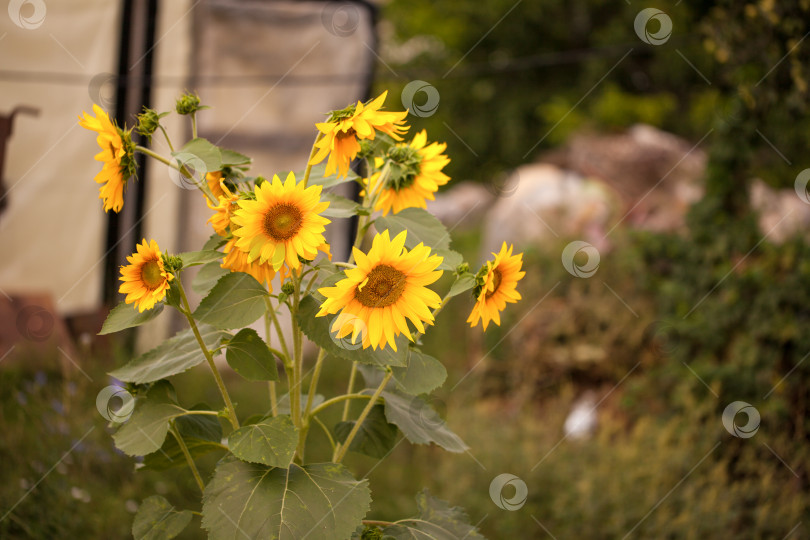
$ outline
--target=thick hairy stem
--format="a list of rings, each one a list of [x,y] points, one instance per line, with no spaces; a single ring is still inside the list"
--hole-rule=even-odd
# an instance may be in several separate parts
[[[223,380],[210,352],[204,342],[201,336],[198,328],[191,314],[189,303],[181,281],[179,276],[175,276],[183,307],[182,311],[188,321],[194,335],[206,359],[213,374],[229,413],[229,419],[234,429],[239,429],[239,424],[235,409],[226,388]]]
[[[353,440],[363,423],[370,413],[380,395],[394,374],[389,370],[356,421],[352,429],[349,433],[346,439],[339,449],[336,449],[335,455],[332,461],[336,463],[340,463],[347,452]]]
[[[204,483],[193,459],[186,445],[173,422],[172,423],[170,431],[177,441],[182,451],[195,479],[198,486],[201,492],[204,491]]]

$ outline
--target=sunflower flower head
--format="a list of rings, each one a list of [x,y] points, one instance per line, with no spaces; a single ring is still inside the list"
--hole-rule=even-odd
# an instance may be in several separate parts
[[[99,198],[103,200],[103,207],[106,213],[111,209],[116,213],[120,211],[123,206],[123,196],[128,180],[136,174],[136,162],[134,157],[135,145],[131,138],[131,130],[124,130],[115,125],[104,110],[93,104],[94,117],[83,111],[83,117],[79,117],[79,125],[89,130],[97,132],[97,142],[101,150],[94,158],[103,163],[102,169],[95,177],[95,181],[100,185],[99,192]]]
[[[260,283],[266,284],[271,293],[272,291],[272,280],[276,273],[270,262],[261,263],[258,261],[248,262],[248,253],[243,251],[236,247],[236,238],[234,237],[227,242],[224,247],[225,256],[220,267],[236,272],[243,272],[251,275]],[[282,273],[282,280],[286,277]]]
[[[315,145],[316,151],[309,164],[314,165],[319,163],[328,156],[325,174],[330,175],[337,171],[339,176],[346,177],[351,162],[361,150],[360,140],[374,140],[377,132],[383,133],[397,140],[401,140],[401,135],[409,129],[405,124],[406,112],[380,111],[388,92],[384,93],[367,103],[360,102],[338,111],[334,111],[326,122],[315,124],[321,135]]]
[[[425,333],[425,324],[432,324],[434,319],[431,310],[441,305],[441,297],[426,287],[440,278],[442,271],[437,269],[443,259],[421,243],[409,251],[404,247],[407,232],[403,231],[391,240],[388,230],[374,237],[371,249],[366,255],[355,247],[353,251],[357,266],[345,271],[345,277],[332,287],[319,288],[319,293],[326,297],[316,316],[339,313],[332,322],[331,329],[340,340],[350,334],[353,344],[360,337],[363,348],[383,349],[388,343],[396,351],[395,337],[402,334],[413,340],[406,318],[421,333]]]
[[[221,236],[228,236],[228,229],[231,223],[231,217],[235,211],[239,208],[238,201],[240,197],[237,193],[232,193],[224,184],[219,187],[218,205],[213,205],[206,197],[206,202],[209,208],[216,212],[208,221],[213,227],[216,233]]]
[[[494,260],[488,261],[478,274],[478,284],[473,292],[476,302],[467,320],[471,327],[475,327],[480,320],[485,331],[490,321],[500,326],[500,312],[504,310],[507,303],[514,303],[521,299],[521,295],[516,290],[517,283],[525,276],[525,272],[521,271],[523,262],[522,258],[523,253],[512,255],[513,246],[509,246],[504,242],[500,252],[496,254],[493,251]]]
[[[232,215],[231,222],[238,227],[232,232],[236,238],[236,246],[248,254],[248,263],[258,260],[260,264],[269,261],[277,272],[284,263],[291,271],[301,267],[300,257],[306,260],[314,260],[319,247],[325,243],[323,233],[330,220],[320,215],[329,205],[329,201],[321,202],[320,197],[322,186],[316,185],[305,187],[303,182],[296,183],[294,174],[290,173],[283,184],[276,174],[271,181],[264,181],[254,189],[255,200],[242,198],[238,202],[239,207]]]
[[[225,193],[221,184],[223,177],[222,171],[214,171],[206,174],[206,182],[209,189],[216,199],[220,199]]]
[[[441,186],[447,184],[450,178],[441,171],[451,160],[443,153],[447,144],[432,143],[428,146],[426,130],[422,130],[408,143],[397,144],[388,149],[387,156],[389,170],[382,185],[374,186],[373,190],[380,190],[374,210],[381,210],[385,216],[390,212],[397,213],[406,208],[413,207],[426,208],[426,201],[435,199],[435,194]]]
[[[125,299],[126,304],[134,303],[139,312],[153,308],[156,303],[164,299],[174,277],[166,268],[159,247],[155,241],[148,242],[144,238],[142,243],[136,246],[137,252],[126,258],[130,265],[121,267],[121,275],[120,280],[123,282],[118,291],[127,295]]]

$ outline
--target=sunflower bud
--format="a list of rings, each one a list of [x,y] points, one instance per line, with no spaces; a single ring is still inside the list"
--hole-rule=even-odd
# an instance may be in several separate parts
[[[182,269],[183,265],[182,259],[178,256],[168,255],[164,253],[161,256],[164,266],[166,270],[172,273],[176,273]]]
[[[470,267],[469,263],[465,262],[463,262],[459,265],[458,265],[455,271],[457,275],[461,275],[470,272]]]
[[[203,108],[200,104],[200,99],[196,94],[186,93],[179,98],[176,103],[176,113],[183,115],[190,115]]]
[[[288,281],[283,284],[281,289],[283,293],[289,296],[293,294],[294,294],[295,288],[294,284],[292,282]]]
[[[160,119],[170,113],[166,113],[158,114],[155,110],[144,107],[143,112],[137,116],[138,122],[136,129],[137,133],[143,136],[151,143],[151,136],[160,126]]]

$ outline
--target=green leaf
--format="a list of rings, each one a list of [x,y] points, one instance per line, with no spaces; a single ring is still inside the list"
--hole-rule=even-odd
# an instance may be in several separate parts
[[[169,429],[169,421],[174,418],[186,414],[186,410],[174,403],[154,398],[150,392],[146,398],[138,400],[133,414],[113,435],[116,447],[131,456],[142,456],[157,451],[163,444]]]
[[[129,328],[139,326],[157,317],[162,311],[164,307],[163,304],[157,304],[150,310],[139,312],[134,304],[128,304],[121,302],[116,307],[111,310],[104,323],[101,330],[97,335],[104,335],[120,331]]]
[[[159,450],[145,456],[143,462],[143,468],[151,470],[161,471],[182,466],[188,466],[185,457],[179,445],[173,436],[168,436]],[[193,460],[214,451],[221,450],[227,450],[220,443],[183,436],[183,440]]]
[[[236,166],[249,165],[253,162],[251,158],[233,150],[225,149],[220,148],[221,159],[223,167],[228,166]]]
[[[275,358],[265,343],[255,330],[246,328],[239,331],[228,343],[226,351],[226,358],[230,367],[245,379],[253,381],[279,381],[279,376]]]
[[[200,347],[191,329],[181,332],[122,367],[110,372],[110,375],[122,381],[142,384],[155,381],[181,373],[197,365],[205,360],[205,356]],[[205,325],[200,325],[199,330],[202,340],[209,350],[217,348],[222,340],[227,334],[215,328]]]
[[[395,426],[387,422],[382,405],[375,405],[363,423],[349,446],[349,450],[380,459],[384,458],[394,446],[398,430]],[[335,425],[334,430],[336,439],[343,444],[357,421],[344,421]]]
[[[290,416],[285,415],[267,419],[257,423],[242,427],[232,432],[228,437],[230,451],[241,460],[253,463],[258,463],[272,467],[288,467],[293,459],[298,441],[298,430],[293,424]]]
[[[263,315],[265,311],[265,299],[268,295],[267,290],[250,275],[242,272],[233,272],[221,277],[209,294],[203,299],[194,313],[194,318],[216,327],[225,329],[246,327]]]
[[[154,495],[144,500],[139,507],[133,522],[132,531],[135,540],[167,540],[175,537],[184,530],[193,517],[192,512],[188,510],[177,511],[166,499],[158,495]]]
[[[258,464],[246,463],[227,456],[217,466],[212,479],[206,487],[203,498],[202,527],[209,531],[211,539],[272,538],[280,540],[296,540],[302,538],[309,540],[331,540],[349,538],[368,511],[371,498],[367,480],[356,481],[343,465],[330,463],[312,464],[301,467],[293,463],[289,468],[273,468]]]
[[[329,207],[319,215],[328,217],[341,218],[349,218],[357,214],[360,207],[360,205],[354,201],[333,193],[324,193],[320,196],[322,201],[329,201],[330,203]]]
[[[280,397],[277,404],[277,413],[280,415],[291,414],[290,403],[290,395],[287,393]],[[313,395],[313,401],[312,408],[316,407],[325,401],[324,395],[318,394]],[[301,394],[301,410],[305,410],[308,394]]]
[[[349,170],[346,178],[338,177],[336,173],[329,176],[324,176],[326,166],[325,163],[321,163],[312,167],[309,179],[307,185],[322,185],[324,190],[348,182],[354,181],[360,177],[353,171]],[[295,172],[295,177],[297,181],[301,181],[304,177],[304,171]]]
[[[229,269],[222,268],[220,262],[218,261],[208,263],[202,266],[193,280],[191,286],[194,291],[203,296],[207,295],[221,277],[229,273]]]
[[[448,293],[449,297],[452,297],[474,288],[476,284],[475,276],[470,273],[465,273],[458,276],[451,287]]]
[[[183,269],[191,266],[204,264],[224,258],[224,254],[218,251],[212,250],[201,250],[203,251],[187,252],[179,254],[179,256],[183,264]]]
[[[459,507],[451,507],[447,502],[430,495],[429,491],[426,489],[416,496],[418,514],[415,518],[399,520],[394,526],[389,526],[383,529],[383,534],[396,540],[457,540],[461,538],[472,540],[485,540],[475,526],[471,525],[466,511]]]
[[[442,263],[436,269],[454,272],[463,261],[463,256],[459,253],[452,250],[436,249],[432,251],[443,258]]]
[[[463,442],[461,438],[450,430],[445,422],[429,404],[420,398],[405,395],[395,391],[383,391],[382,395],[385,401],[385,414],[388,421],[396,425],[403,433],[410,442],[417,444],[427,444],[434,443],[449,451],[458,453],[466,451],[469,447]],[[370,393],[371,389],[364,392]]]
[[[336,315],[316,317],[319,308],[318,303],[313,296],[309,295],[300,301],[297,315],[300,328],[309,339],[332,355],[349,360],[353,360],[367,364],[383,366],[407,366],[408,340],[403,334],[396,338],[397,352],[388,346],[382,349],[362,348],[359,335],[356,343],[351,343],[351,335],[339,340],[335,334],[330,334],[330,327]]]
[[[175,425],[181,436],[220,443],[222,436],[222,428],[218,416],[210,414],[191,414],[175,418]],[[192,411],[198,410],[203,411],[212,412],[210,407],[205,404],[198,404],[189,409]]]
[[[410,349],[410,353],[407,367],[392,367],[393,378],[398,388],[409,395],[417,395],[429,393],[443,384],[447,376],[447,371],[441,362],[435,358],[415,349]]]
[[[227,243],[227,239],[214,232],[209,238],[203,246],[203,251],[212,250],[216,250],[218,249]]]
[[[405,246],[410,249],[420,243],[437,250],[449,250],[450,238],[448,231],[437,218],[422,208],[406,208],[398,213],[389,215],[385,217],[378,217],[375,222],[375,228],[380,232],[388,229],[392,238],[404,230],[408,230]]]
[[[203,138],[195,138],[188,142],[178,151],[172,152],[172,156],[176,157],[182,164],[195,165],[195,161],[191,156],[200,160],[205,164],[205,172],[212,172],[220,170],[223,165],[221,152],[219,148]],[[204,171],[196,171],[199,173]]]

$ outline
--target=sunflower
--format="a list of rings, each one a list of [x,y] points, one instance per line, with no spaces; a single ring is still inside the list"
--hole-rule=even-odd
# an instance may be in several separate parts
[[[283,185],[276,174],[271,181],[265,181],[254,189],[256,200],[238,200],[239,208],[234,213],[230,220],[239,227],[232,233],[237,237],[235,246],[248,253],[248,263],[258,259],[260,264],[270,260],[277,271],[285,262],[291,271],[300,268],[299,256],[312,261],[315,257],[319,246],[325,243],[323,233],[330,220],[319,215],[329,206],[329,202],[320,202],[321,185],[315,185],[305,188],[302,182],[296,184],[294,175],[291,171]]]
[[[361,149],[359,141],[365,139],[373,140],[377,131],[384,133],[397,140],[401,140],[400,134],[405,133],[408,127],[403,123],[408,111],[397,112],[380,111],[388,91],[366,104],[359,102],[339,111],[334,111],[327,122],[315,124],[323,136],[314,144],[318,151],[309,161],[310,166],[319,163],[329,155],[325,172],[327,176],[332,174],[337,170],[339,176],[346,177],[351,162]]]
[[[239,208],[238,204],[239,194],[231,193],[229,189],[223,185],[218,188],[221,194],[218,197],[218,203],[215,207],[206,197],[206,203],[210,209],[216,212],[207,222],[211,223],[217,234],[221,236],[228,236],[227,230],[230,225],[231,217],[235,211]]]
[[[414,207],[426,208],[426,200],[434,200],[439,187],[445,184],[451,179],[441,171],[451,160],[443,153],[447,144],[432,143],[428,146],[426,130],[421,130],[409,144],[397,144],[388,151],[387,156],[391,168],[384,185],[372,186],[371,191],[379,190],[379,195],[375,204],[375,210],[381,210],[385,216],[392,211],[396,214],[405,208]],[[372,181],[377,179],[373,176]]]
[[[494,261],[489,261],[479,274],[483,273],[483,284],[475,289],[476,302],[467,321],[472,328],[481,320],[485,331],[490,320],[500,327],[500,311],[504,310],[507,302],[514,303],[522,298],[516,289],[517,282],[525,276],[525,272],[521,271],[523,253],[512,255],[513,246],[509,246],[504,242],[499,254],[491,253],[495,257]]]
[[[111,122],[106,112],[98,106],[93,104],[94,117],[83,111],[84,118],[78,117],[80,126],[98,133],[97,142],[102,150],[94,158],[104,163],[102,170],[95,177],[95,181],[101,184],[99,198],[103,200],[103,207],[106,213],[111,209],[116,213],[120,211],[123,205],[123,196],[128,180],[136,173],[136,163],[134,157],[135,145],[131,139],[130,132],[122,130]]]
[[[227,242],[224,247],[225,256],[221,265],[222,268],[228,269],[234,272],[243,272],[251,275],[259,282],[267,285],[268,289],[272,292],[272,280],[276,273],[273,268],[271,262],[259,263],[258,261],[248,262],[248,254],[235,246],[236,242],[235,236]],[[282,281],[284,277],[284,270],[282,267]]]
[[[221,171],[214,171],[206,174],[206,181],[209,189],[216,199],[219,199],[225,195],[222,187],[220,183],[223,176]]]
[[[123,282],[118,291],[127,295],[125,300],[127,304],[134,302],[140,312],[151,309],[166,296],[167,291],[174,276],[165,270],[163,261],[157,243],[153,240],[149,243],[144,238],[142,243],[136,246],[137,252],[126,258],[130,265],[121,267],[121,275],[119,279]]]
[[[319,310],[317,317],[341,312],[334,320],[331,329],[341,339],[351,333],[353,344],[361,336],[363,348],[383,349],[387,343],[396,351],[395,337],[403,333],[413,341],[406,319],[407,317],[420,333],[425,333],[424,323],[432,324],[434,319],[430,310],[441,305],[441,298],[433,291],[425,287],[438,280],[442,272],[436,269],[444,259],[437,255],[431,255],[430,248],[420,244],[409,251],[404,248],[407,231],[403,231],[392,240],[387,230],[376,235],[368,254],[364,254],[355,247],[353,251],[357,266],[344,272],[346,276],[334,286],[319,289],[319,293],[326,297]]]

